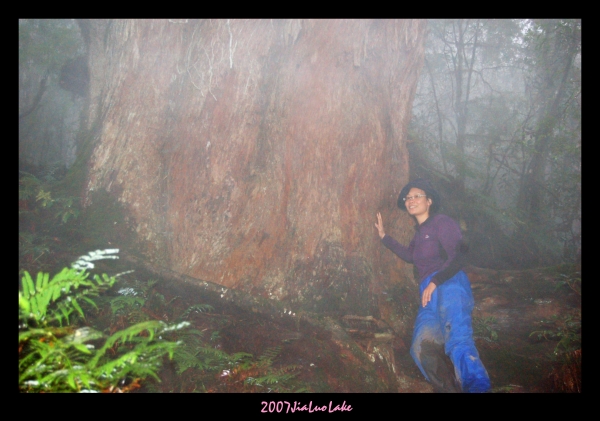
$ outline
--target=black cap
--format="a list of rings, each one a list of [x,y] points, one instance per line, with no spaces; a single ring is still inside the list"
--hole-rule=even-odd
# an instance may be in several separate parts
[[[405,185],[402,189],[398,198],[398,202],[397,203],[398,207],[406,211],[406,207],[403,199],[409,192],[413,188],[417,188],[423,190],[429,199],[430,198],[432,200],[432,204],[430,207],[430,211],[435,214],[440,208],[440,196],[436,190],[434,189],[429,181],[425,179],[417,179],[412,181]]]

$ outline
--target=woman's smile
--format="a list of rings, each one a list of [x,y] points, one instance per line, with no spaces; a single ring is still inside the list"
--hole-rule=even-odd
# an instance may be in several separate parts
[[[407,195],[405,199],[405,205],[407,210],[409,214],[416,217],[419,224],[425,221],[429,216],[429,209],[432,202],[430,198],[428,198],[423,190],[416,188],[412,188]]]

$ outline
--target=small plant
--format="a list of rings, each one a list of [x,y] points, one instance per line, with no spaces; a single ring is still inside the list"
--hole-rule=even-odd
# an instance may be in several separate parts
[[[117,292],[119,295],[115,297],[105,297],[104,301],[109,304],[115,325],[123,325],[123,323],[136,323],[154,319],[168,321],[170,316],[169,305],[176,297],[166,303],[163,294],[153,292],[153,287],[159,281],[150,279],[144,282],[136,280],[133,284],[120,288]]]
[[[213,391],[240,392],[264,392],[268,393],[273,392],[279,393],[286,392],[306,392],[306,388],[295,389],[292,382],[297,375],[296,371],[301,367],[293,364],[280,367],[273,367],[274,360],[279,354],[282,348],[278,346],[266,350],[257,360],[250,354],[242,352],[230,354],[211,348],[202,348],[201,352],[208,363],[206,367],[212,371],[216,371],[219,381],[219,386]]]
[[[197,305],[193,305],[188,308],[180,317],[182,319],[186,319],[192,314],[196,313],[196,314],[213,311],[214,309],[211,305],[205,304],[199,304]]]
[[[36,195],[40,189],[41,182],[38,178],[31,174],[20,170],[19,187],[19,200],[28,200]]]
[[[146,301],[144,297],[123,295],[110,299],[110,305],[113,316],[130,314],[133,312],[139,311],[144,305]]]
[[[19,231],[19,254],[20,258],[27,260],[29,264],[32,264],[39,260],[42,256],[47,255],[50,251],[50,243],[51,239],[47,236],[41,235],[37,235],[24,231]]]
[[[92,261],[107,258],[116,258],[117,249],[95,251],[79,258],[71,268],[65,268],[51,278],[48,273],[39,272],[34,280],[26,270],[23,275],[19,292],[19,392],[110,392],[131,390],[126,388],[119,388],[119,383],[126,378],[133,379],[129,387],[139,387],[139,381],[149,376],[158,379],[157,372],[166,353],[171,357],[179,343],[163,340],[162,336],[186,327],[190,324],[185,322],[172,325],[159,321],[148,321],[136,324],[114,333],[109,337],[90,327],[81,327],[72,323],[76,315],[80,320],[85,318],[81,302],[96,307],[93,298],[114,285],[117,276],[99,275],[91,276],[87,270],[94,267]]]
[[[581,295],[581,275],[578,271],[570,275],[564,274],[560,274],[561,279],[557,282],[556,289],[564,288],[567,287],[578,295]]]
[[[475,336],[493,342],[497,341],[498,337],[497,331],[494,328],[494,326],[497,322],[494,317],[490,316],[491,317],[485,317],[479,318],[473,317],[473,331]]]
[[[281,351],[281,345],[268,349],[259,357],[258,361],[252,364],[247,371],[256,370],[254,376],[247,376],[243,384],[257,387],[263,389],[260,391],[271,392],[290,392],[290,386],[287,384],[298,374],[294,372],[300,367],[296,365],[289,365],[282,367],[276,368],[272,366],[275,359]],[[296,393],[301,390],[295,390]]]
[[[55,218],[60,219],[63,224],[67,223],[69,219],[78,217],[80,212],[78,207],[76,205],[77,201],[77,197],[67,197],[51,198],[51,191],[46,191],[40,187],[36,197],[36,202],[40,202],[41,207],[47,209],[52,207],[56,210],[54,214]]]
[[[19,183],[19,200],[25,202],[35,197],[35,201],[43,209],[48,209],[53,207],[56,211],[54,216],[60,219],[64,225],[69,219],[78,217],[80,211],[77,205],[78,198],[70,196],[53,198],[50,190],[56,181],[53,177],[44,177],[43,181],[31,174],[21,171]],[[20,210],[21,213],[27,210]]]
[[[41,270],[48,265],[52,255],[51,250],[62,241],[60,237],[69,235],[75,227],[68,222],[79,217],[80,213],[78,198],[70,196],[63,196],[53,193],[56,189],[56,180],[51,178],[41,179],[31,174],[20,171],[19,184],[19,254],[21,267],[27,266],[31,267],[37,262],[36,268]],[[61,223],[56,223],[57,218]]]
[[[190,378],[203,390],[209,392],[302,392],[306,389],[294,389],[292,382],[296,376],[299,366],[293,365],[278,367],[273,366],[274,361],[281,351],[281,346],[267,349],[257,360],[252,354],[244,352],[230,354],[218,348],[215,344],[219,339],[219,331],[213,331],[211,335],[205,335],[206,330],[188,329],[177,334],[181,344],[174,352],[173,360],[178,374]],[[191,306],[181,314],[180,319],[188,318],[193,314],[202,314],[214,310],[210,305],[199,304]]]
[[[530,333],[529,337],[535,337],[539,340],[558,341],[553,353],[556,356],[565,353],[577,350],[581,348],[581,316],[568,314],[564,316],[553,315],[550,319],[544,320],[540,322],[548,327],[546,329],[538,330]]]

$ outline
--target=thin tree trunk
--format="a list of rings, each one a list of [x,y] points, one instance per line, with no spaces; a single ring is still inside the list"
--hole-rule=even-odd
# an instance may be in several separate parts
[[[440,155],[445,176],[448,175],[445,156],[443,141],[443,127],[442,116],[440,108],[438,99],[436,94],[435,83],[431,69],[428,60],[424,59],[425,64],[427,68],[431,83],[432,87],[432,91],[436,107],[436,112],[438,119],[438,133],[439,139]]]
[[[49,72],[46,72],[42,78],[36,95],[34,99],[28,108],[18,115],[20,120],[29,115],[37,109],[46,90],[47,86],[46,87],[48,76],[49,78]]]
[[[559,117],[559,105],[564,96],[568,78],[576,51],[577,39],[573,36],[569,45],[565,59],[560,84],[553,98],[549,101],[551,105],[544,109],[535,134],[534,150],[526,172],[520,193],[518,202],[519,208],[527,217],[529,225],[534,226],[539,224],[541,220],[544,192],[544,182],[545,176],[544,172],[551,138],[551,133],[558,121]]]

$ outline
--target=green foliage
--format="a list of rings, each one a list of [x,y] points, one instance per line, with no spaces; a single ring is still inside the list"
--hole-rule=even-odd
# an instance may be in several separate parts
[[[50,279],[48,273],[38,272],[35,283],[29,273],[25,270],[21,284],[22,290],[19,291],[19,318],[21,323],[31,321],[38,325],[47,325],[57,320],[61,325],[63,320],[69,321],[69,315],[75,310],[84,318],[83,312],[77,300],[79,299],[95,305],[89,297],[96,295],[112,286],[116,280],[104,274],[102,276],[94,275],[93,279],[89,279],[89,273],[71,268],[65,268]]]
[[[491,317],[484,317],[480,318],[474,317],[473,320],[473,328],[474,336],[482,338],[495,343],[498,339],[498,334],[494,327],[497,321],[494,317],[490,316]]]
[[[78,198],[57,193],[57,180],[44,180],[24,171],[20,171],[19,182],[19,254],[21,267],[27,266],[31,267],[37,262],[37,270],[44,270],[57,243],[61,241],[59,237],[70,237],[76,224],[69,223],[79,217],[80,212]]]
[[[210,312],[214,310],[214,309],[211,305],[205,304],[197,304],[199,305],[194,305],[189,307],[180,317],[182,319],[186,319],[190,314],[197,313]]]
[[[101,332],[89,327],[79,327],[72,324],[70,316],[74,311],[82,318],[86,317],[79,302],[83,301],[95,307],[95,302],[91,299],[112,286],[116,281],[116,277],[104,274],[91,276],[85,269],[94,266],[90,261],[115,257],[111,254],[119,250],[98,250],[80,258],[71,268],[66,268],[52,277],[47,273],[38,273],[34,280],[28,272],[24,272],[19,293],[19,392],[75,392],[90,391],[95,392],[116,390],[119,382],[127,377],[140,380],[149,376],[158,379],[157,372],[166,353],[171,357],[179,344],[161,338],[190,325],[186,322],[169,325],[161,321],[148,321],[130,326],[107,337]]]
[[[293,391],[298,392],[307,391],[300,388],[294,389],[291,382],[298,374],[294,372],[301,367],[294,365],[289,365],[281,367],[275,367],[274,362],[281,351],[281,346],[269,348],[260,356],[256,359],[251,353],[239,352],[230,354],[214,346],[214,342],[219,338],[219,331],[214,331],[206,341],[205,337],[206,330],[188,329],[177,334],[181,345],[174,352],[173,359],[178,374],[199,378],[208,383],[214,383],[215,374],[220,381],[220,386],[209,391],[244,392],[288,392]],[[202,313],[213,310],[210,305],[194,305],[185,310],[180,318],[186,318],[195,312]]]
[[[20,171],[21,176],[19,180],[19,200],[27,200],[31,198],[39,192],[42,182],[38,178],[31,174],[23,171]]]
[[[581,314],[575,315],[569,314],[561,317],[554,315],[549,319],[542,320],[541,323],[547,327],[545,329],[534,331],[530,333],[529,337],[534,337],[539,340],[558,341],[553,353],[556,357],[561,354],[570,352],[581,348]]]
[[[121,288],[117,291],[120,296],[114,297],[108,297],[106,300],[111,309],[111,313],[114,318],[124,318],[133,323],[145,321],[151,318],[150,314],[157,312],[164,314],[169,311],[165,308],[169,303],[165,302],[164,296],[157,293],[152,293],[153,286],[159,281],[151,279],[145,282],[135,281],[132,285]]]
[[[181,336],[182,346],[175,351],[173,359],[176,365],[178,374],[181,374],[191,368],[206,372],[218,372],[235,368],[243,368],[248,367],[252,360],[252,355],[244,352],[229,354],[219,349],[217,349],[202,341],[203,332],[196,330],[188,330]]]
[[[19,231],[19,255],[22,259],[26,256],[32,256],[32,263],[35,263],[42,255],[47,254],[50,250],[50,237],[42,235],[37,235],[24,231]]]
[[[556,289],[567,288],[573,291],[578,295],[581,295],[581,276],[580,272],[576,272],[570,275],[566,274],[559,274],[560,278],[557,284]]]
[[[199,370],[210,370],[212,366],[204,364],[204,360],[200,356],[201,350],[204,346],[202,340],[203,332],[195,329],[188,329],[180,335],[180,339],[182,342],[182,346],[178,347],[175,352],[173,358],[176,364],[178,374],[181,374],[190,368],[195,368]]]
[[[149,289],[154,285],[154,281],[148,281],[147,284],[136,282],[136,285],[122,288],[118,290],[119,296],[110,298],[109,300],[111,311],[113,316],[130,314],[135,313],[140,311],[147,301]]]
[[[267,392],[276,392],[278,393],[291,391],[288,383],[298,375],[294,372],[301,367],[293,364],[277,368],[273,367],[273,363],[276,358],[281,352],[281,346],[277,346],[268,349],[259,357],[257,362],[253,363],[251,366],[257,370],[257,374],[251,377],[247,377],[244,381],[245,385],[261,388]],[[296,393],[302,390],[295,390]]]
[[[113,315],[118,315],[129,314],[140,309],[145,305],[146,299],[142,297],[136,296],[118,296],[110,300],[110,304],[111,310]]]
[[[191,368],[207,372],[214,372],[232,368],[238,365],[245,365],[253,355],[244,353],[229,354],[221,350],[215,348],[211,345],[219,338],[219,331],[213,331],[207,343],[203,340],[204,332],[196,329],[189,329],[180,334],[179,338],[183,344],[175,351],[173,358],[177,368],[177,372],[180,374]],[[182,313],[178,320],[184,320],[194,313],[200,313],[209,312],[213,310],[212,306],[205,304],[197,304],[189,307]]]
[[[63,224],[72,218],[77,218],[80,211],[75,205],[78,198],[74,197],[61,197],[53,199],[50,191],[46,191],[40,187],[36,197],[36,202],[40,202],[42,208],[49,208],[54,206],[55,210],[54,216],[60,220]]]

